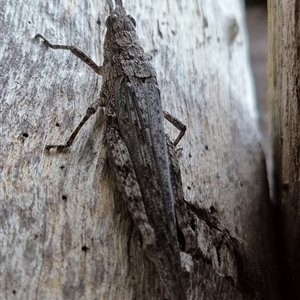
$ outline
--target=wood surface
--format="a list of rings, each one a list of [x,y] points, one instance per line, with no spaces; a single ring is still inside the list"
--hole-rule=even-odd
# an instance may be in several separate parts
[[[0,7],[1,22],[0,67],[1,131],[1,179],[0,186],[1,208],[1,288],[4,299],[163,299],[160,283],[154,267],[142,252],[139,237],[135,230],[120,196],[116,192],[114,179],[107,165],[103,141],[104,119],[101,110],[85,125],[71,149],[67,153],[44,152],[45,145],[64,142],[84,115],[88,106],[96,100],[101,87],[101,78],[69,52],[49,49],[33,37],[40,32],[53,43],[76,45],[97,62],[102,62],[105,19],[108,15],[108,6],[102,1],[58,1],[46,2],[35,0],[28,2],[3,2]],[[184,122],[188,128],[185,136],[178,146],[186,202],[191,203],[191,221],[197,234],[199,251],[197,255],[182,254],[182,264],[189,283],[186,288],[191,299],[276,299],[275,261],[269,212],[269,198],[265,164],[258,133],[252,77],[250,69],[244,7],[241,0],[195,1],[145,1],[125,1],[124,6],[137,21],[137,31],[144,49],[153,56],[153,64],[157,72],[164,108]],[[222,239],[228,235],[211,228],[204,220],[199,207],[203,207],[219,220],[221,227],[239,240],[242,250],[239,255]],[[165,129],[174,139],[177,135],[177,131],[167,124]]]

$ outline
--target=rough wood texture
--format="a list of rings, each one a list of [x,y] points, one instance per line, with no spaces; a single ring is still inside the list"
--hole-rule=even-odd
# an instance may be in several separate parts
[[[278,206],[279,215],[277,221],[280,230],[279,235],[281,240],[280,243],[282,247],[282,278],[285,282],[286,299],[300,299],[300,262],[299,258],[300,244],[300,211],[299,207],[300,199],[300,79],[300,42],[299,38],[300,32],[300,5],[298,0],[289,0],[280,2],[269,0],[269,39],[270,43],[269,50],[269,100],[270,120],[274,165],[275,196]]]
[[[2,58],[0,84],[2,118],[1,127],[1,221],[3,246],[1,250],[1,288],[4,299],[162,299],[161,287],[154,267],[141,252],[138,233],[134,231],[125,206],[115,191],[114,182],[106,162],[103,144],[103,117],[100,110],[86,125],[68,153],[45,153],[44,145],[65,141],[85,113],[87,107],[97,98],[101,85],[101,79],[79,60],[67,52],[51,51],[32,38],[38,33],[44,34],[51,42],[76,45],[97,61],[102,61],[103,38],[108,7],[98,1],[60,1],[48,3],[36,0],[18,5],[3,1],[0,7],[2,25],[0,52]],[[145,50],[152,54],[160,85],[164,108],[182,120],[189,128],[181,144],[181,166],[185,196],[188,202],[192,225],[198,236],[198,251],[192,254],[182,253],[183,268],[188,281],[187,289],[191,299],[250,299],[256,298],[276,299],[276,282],[273,276],[274,257],[271,248],[268,206],[269,201],[264,159],[258,139],[251,79],[248,62],[247,42],[244,22],[243,7],[238,0],[157,2],[149,0],[125,2],[126,10],[136,18],[138,35]],[[167,125],[167,131],[175,138],[178,132]]]

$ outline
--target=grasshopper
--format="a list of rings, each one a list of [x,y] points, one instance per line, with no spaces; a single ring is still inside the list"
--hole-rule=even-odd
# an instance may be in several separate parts
[[[83,61],[97,73],[102,76],[103,83],[98,101],[88,108],[86,114],[65,144],[61,145],[47,145],[46,149],[56,148],[60,151],[70,147],[84,123],[96,112],[99,107],[105,107],[106,117],[106,130],[105,137],[109,164],[114,173],[118,189],[126,201],[130,213],[134,222],[142,237],[143,249],[154,264],[165,291],[166,297],[171,300],[186,300],[186,295],[182,278],[180,248],[177,233],[177,222],[181,223],[180,227],[188,228],[184,205],[175,204],[175,196],[183,198],[179,167],[174,156],[174,146],[180,141],[187,127],[162,109],[161,98],[154,67],[150,64],[150,59],[141,46],[135,29],[136,23],[133,17],[127,14],[121,0],[117,0],[114,8],[111,0],[107,0],[111,12],[106,21],[106,31],[104,46],[104,62],[100,67],[82,51],[76,47],[72,46],[52,44],[40,34],[35,35],[42,39],[47,46],[53,49],[62,49],[69,50]],[[169,142],[164,130],[164,117],[177,127],[180,132],[174,143]],[[191,231],[182,229],[183,234],[191,235]]]

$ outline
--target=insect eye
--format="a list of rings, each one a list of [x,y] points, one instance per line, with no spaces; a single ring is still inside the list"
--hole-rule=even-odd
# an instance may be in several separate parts
[[[105,23],[106,27],[109,27],[118,19],[116,15],[112,15],[108,17],[107,18]]]
[[[108,17],[107,18],[105,22],[105,26],[108,28],[111,24],[112,22],[111,21],[111,17],[110,16]]]
[[[136,22],[134,18],[130,15],[127,15],[127,16],[131,21],[133,24],[135,28],[136,26]]]

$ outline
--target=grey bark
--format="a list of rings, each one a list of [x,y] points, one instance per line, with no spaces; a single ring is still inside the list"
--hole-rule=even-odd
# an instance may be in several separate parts
[[[134,230],[126,208],[116,193],[115,184],[108,169],[103,144],[103,118],[100,111],[85,125],[69,152],[60,154],[44,152],[45,145],[65,141],[86,112],[86,108],[97,99],[101,86],[101,79],[74,56],[66,52],[51,51],[32,38],[38,33],[44,34],[52,43],[76,45],[96,61],[102,62],[104,33],[108,7],[97,1],[62,1],[49,4],[38,0],[21,4],[1,3],[1,78],[1,195],[1,292],[6,299],[162,299],[161,285],[153,265],[142,252],[138,234]],[[198,238],[199,251],[195,254],[181,253],[183,268],[189,284],[186,288],[191,299],[250,299],[256,298],[276,299],[276,282],[274,278],[274,257],[269,216],[269,199],[264,160],[257,133],[251,75],[248,63],[248,52],[243,7],[239,1],[212,1],[166,2],[156,3],[149,1],[134,2],[130,1],[124,3],[128,12],[135,17],[142,46],[152,55],[162,94],[164,108],[182,120],[188,127],[187,134],[178,146],[182,146],[180,163],[186,201],[189,203],[191,220]],[[177,131],[167,126],[167,132],[176,138]]]

